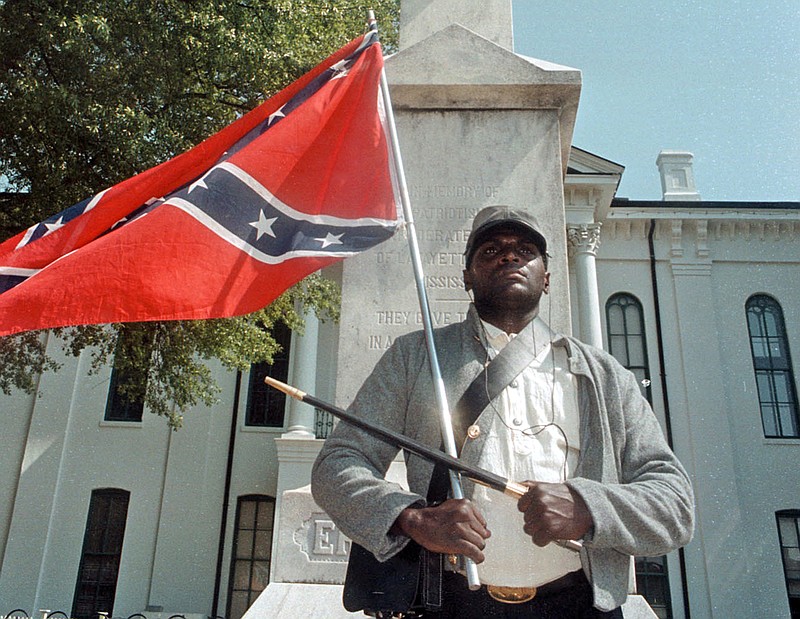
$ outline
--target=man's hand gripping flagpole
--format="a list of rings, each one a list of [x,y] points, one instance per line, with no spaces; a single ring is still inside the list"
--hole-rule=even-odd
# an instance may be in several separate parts
[[[423,276],[422,265],[405,176],[387,80],[382,68],[380,79],[380,89],[384,105],[391,147],[392,157],[396,173],[409,244],[409,248],[428,351],[436,400],[439,411],[441,431],[445,452],[452,457],[458,457],[452,425],[452,420],[433,338],[433,330],[428,299]],[[464,557],[467,580],[470,590],[477,590],[481,587],[476,563],[471,558]],[[449,473],[452,498],[463,499],[464,495],[459,472],[450,469]],[[373,11],[369,11],[369,29],[377,29],[377,23]]]

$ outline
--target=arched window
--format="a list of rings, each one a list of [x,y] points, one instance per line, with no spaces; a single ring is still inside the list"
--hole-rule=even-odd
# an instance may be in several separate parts
[[[800,437],[800,424],[798,418],[798,404],[796,387],[782,309],[777,301],[770,296],[761,294],[750,297],[746,304],[746,312],[753,364],[765,438]]]
[[[650,376],[642,305],[636,297],[627,293],[618,293],[611,296],[606,304],[606,321],[609,352],[626,368],[634,373],[644,390],[645,397],[651,402]],[[666,555],[658,557],[636,557],[635,565],[637,592],[644,596],[658,617],[667,619],[672,617]]]
[[[245,612],[269,583],[273,529],[274,525],[275,498],[264,495],[247,495],[238,497],[229,586],[227,617],[231,619],[240,619]]]
[[[113,612],[119,567],[126,524],[130,492],[114,488],[94,489],[91,495],[83,546],[71,616],[80,619],[95,619],[101,611],[111,616]]]
[[[650,376],[642,305],[636,297],[627,293],[617,293],[610,297],[606,304],[606,320],[609,352],[626,368],[634,373],[639,382],[644,387],[647,400],[651,401],[649,377]]]
[[[781,510],[776,512],[785,578],[789,602],[791,618],[800,618],[800,510]]]

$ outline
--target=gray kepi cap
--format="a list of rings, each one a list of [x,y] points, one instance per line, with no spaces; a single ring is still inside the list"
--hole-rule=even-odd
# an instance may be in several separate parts
[[[484,207],[474,218],[471,232],[468,238],[465,251],[466,265],[468,269],[474,252],[487,233],[500,226],[519,228],[528,233],[544,258],[546,264],[547,243],[545,237],[541,234],[539,225],[535,217],[526,211],[502,205]]]

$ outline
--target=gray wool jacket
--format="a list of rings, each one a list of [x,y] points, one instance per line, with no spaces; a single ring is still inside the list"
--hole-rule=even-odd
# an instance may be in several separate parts
[[[585,538],[581,558],[584,571],[593,585],[595,607],[605,611],[623,605],[628,592],[630,556],[659,556],[689,543],[694,527],[694,496],[687,474],[667,444],[660,427],[633,374],[621,366],[611,355],[568,336],[558,335],[552,345],[566,347],[571,371],[577,378],[582,448],[575,476],[566,482],[583,498],[593,518],[594,528]],[[405,454],[409,491],[383,478],[399,450],[348,424],[340,423],[325,443],[315,463],[312,475],[313,497],[347,536],[385,561],[406,546],[408,538],[390,533],[394,521],[406,507],[424,504],[434,465],[416,456]],[[438,448],[442,443],[424,333],[416,332],[395,339],[355,397],[348,411]],[[486,344],[477,313],[472,306],[465,321],[435,330],[435,341],[448,402],[455,403],[482,369],[486,358]],[[476,423],[482,428],[477,443],[487,436],[492,414],[481,414]],[[465,482],[465,494],[469,498],[472,486]]]

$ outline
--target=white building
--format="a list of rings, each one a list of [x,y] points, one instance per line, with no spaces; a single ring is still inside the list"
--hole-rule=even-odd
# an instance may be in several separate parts
[[[674,448],[693,476],[697,497],[698,522],[695,538],[686,549],[665,558],[641,559],[639,586],[661,616],[704,618],[800,616],[800,475],[795,464],[800,453],[800,411],[793,351],[800,355],[800,250],[800,203],[702,202],[694,186],[689,153],[663,152],[659,157],[664,200],[637,201],[614,198],[623,167],[584,151],[573,148],[565,185],[573,332],[608,349],[638,374]],[[48,350],[65,362],[61,371],[40,376],[38,397],[17,394],[1,398],[3,448],[0,452],[0,616],[21,608],[30,617],[56,613],[88,617],[105,610],[118,617],[239,617],[270,579],[274,508],[283,488],[301,486],[319,442],[309,438],[310,412],[276,399],[258,392],[262,381],[213,368],[224,394],[219,405],[191,410],[181,431],[171,432],[163,419],[115,403],[111,368],[101,375],[88,375],[88,354],[75,359],[61,355],[57,341],[49,341]],[[333,392],[336,326],[313,324],[305,339],[292,342],[290,355],[266,370],[292,379],[310,372],[321,398]],[[279,476],[281,464],[293,469],[289,478]]]
[[[611,163],[574,150],[566,187],[568,232],[574,254],[571,258],[573,305],[581,309],[574,332],[588,340],[600,321],[604,346],[648,382],[648,395],[676,451],[694,479],[698,517],[695,539],[686,549],[667,560],[673,614],[677,617],[784,617],[800,615],[798,526],[800,522],[800,479],[795,464],[800,448],[800,434],[796,368],[790,353],[800,348],[800,297],[795,293],[800,280],[798,241],[800,230],[800,203],[701,202],[695,186],[690,153],[662,152],[657,162],[661,174],[663,201],[607,200],[602,188],[612,188],[617,171]],[[598,302],[585,307],[576,291],[581,278],[591,280],[596,272]]]

